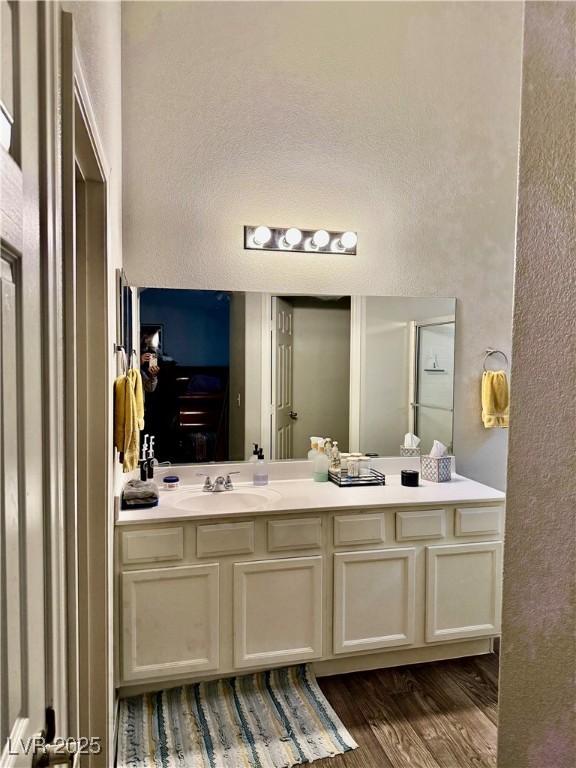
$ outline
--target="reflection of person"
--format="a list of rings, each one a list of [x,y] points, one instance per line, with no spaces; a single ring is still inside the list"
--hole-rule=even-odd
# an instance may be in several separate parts
[[[156,350],[150,350],[150,348],[143,346],[141,354],[141,372],[143,388],[146,392],[155,392],[158,382],[158,374],[160,369],[158,365]]]

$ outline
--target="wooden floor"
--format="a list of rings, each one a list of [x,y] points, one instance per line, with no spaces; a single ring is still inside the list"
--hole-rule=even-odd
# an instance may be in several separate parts
[[[314,768],[492,768],[496,765],[498,656],[491,654],[466,659],[344,675],[317,679],[321,688],[342,721],[358,744],[358,749],[336,757],[315,762]]]

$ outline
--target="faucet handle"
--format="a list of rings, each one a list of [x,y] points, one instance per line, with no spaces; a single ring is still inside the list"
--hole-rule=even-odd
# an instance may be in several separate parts
[[[225,482],[225,486],[226,490],[233,490],[234,487],[231,479],[231,475],[241,474],[240,473],[239,471],[235,471],[227,474]]]
[[[202,473],[196,473],[198,476],[205,477],[204,485],[202,490],[206,492],[212,491],[214,487],[210,479],[209,475]]]

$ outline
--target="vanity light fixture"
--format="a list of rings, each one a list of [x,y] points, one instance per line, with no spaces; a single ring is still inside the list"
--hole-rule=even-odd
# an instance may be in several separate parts
[[[316,248],[323,248],[329,243],[330,239],[329,233],[325,230],[322,229],[315,232],[311,240],[311,244]]]
[[[252,238],[255,246],[262,247],[268,243],[272,235],[271,231],[268,227],[264,226],[258,226],[254,231]]]
[[[294,227],[284,228],[263,226],[265,225],[251,226],[246,225],[244,229],[244,248],[249,250],[256,249],[261,250],[307,252],[311,253],[356,254],[357,238],[356,232],[350,231],[329,231],[322,229],[301,229]]]
[[[355,232],[349,231],[345,231],[342,235],[340,239],[340,244],[343,249],[350,249],[355,247],[357,243],[357,236]]]
[[[282,238],[282,247],[287,247],[291,248],[295,247],[301,243],[302,237],[302,232],[297,228],[292,227],[287,230],[286,231]]]

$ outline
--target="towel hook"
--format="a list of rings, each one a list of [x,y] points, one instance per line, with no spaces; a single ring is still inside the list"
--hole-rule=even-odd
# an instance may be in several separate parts
[[[483,369],[486,373],[487,369],[486,366],[486,362],[490,356],[495,355],[501,355],[504,359],[506,363],[506,369],[509,369],[509,361],[507,355],[503,351],[496,349],[487,349],[483,364]]]
[[[128,365],[127,357],[125,349],[123,345],[115,344],[115,353],[121,352],[122,369],[122,373],[125,375],[127,373]]]

